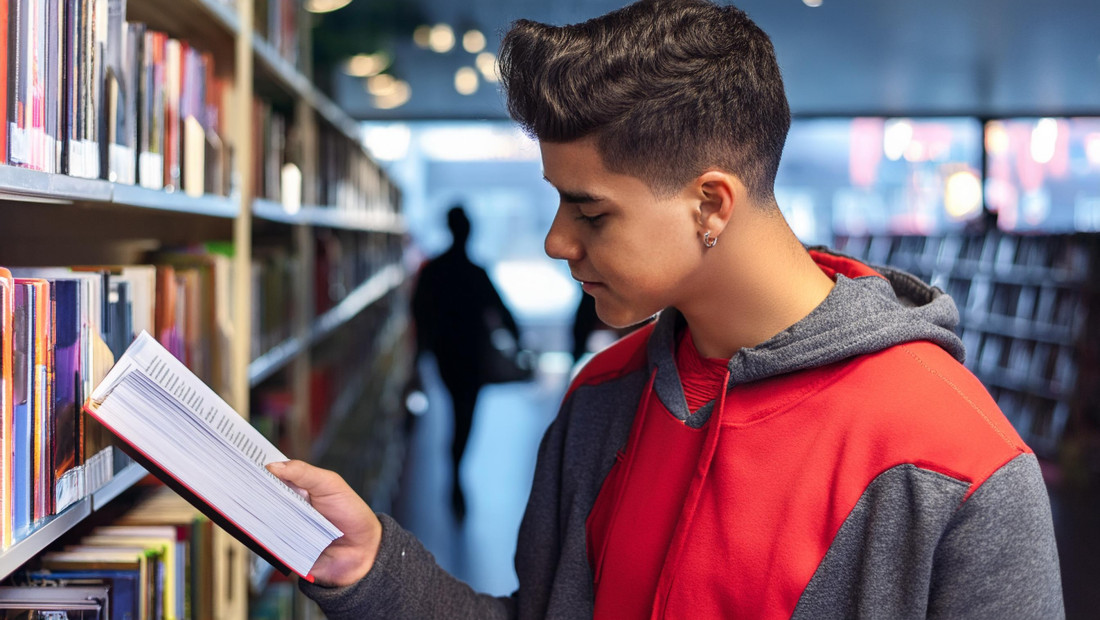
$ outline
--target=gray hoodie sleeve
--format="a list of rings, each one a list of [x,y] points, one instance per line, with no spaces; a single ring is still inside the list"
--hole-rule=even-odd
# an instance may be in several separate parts
[[[1059,563],[1053,530],[1049,500],[1036,459],[1032,454],[1024,454],[1012,460],[995,473],[959,508],[946,529],[935,554],[928,613],[928,618],[1010,618],[1051,620],[1065,617],[1060,579]]]
[[[365,578],[350,586],[334,588],[316,585],[300,580],[300,590],[317,602],[329,620],[366,620],[373,619],[398,620],[465,619],[490,620],[516,617],[514,598],[498,598],[478,593],[439,567],[434,558],[412,534],[402,528],[389,515],[379,514],[383,529],[381,544],[374,566]]]

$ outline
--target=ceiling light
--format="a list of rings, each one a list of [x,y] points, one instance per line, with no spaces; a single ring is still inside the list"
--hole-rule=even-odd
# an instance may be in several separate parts
[[[397,86],[398,81],[394,76],[387,74],[381,74],[366,79],[366,88],[369,93],[376,96],[386,96],[392,93]]]
[[[806,6],[814,8],[822,6],[822,0],[802,0]]]
[[[349,4],[351,0],[308,0],[305,5],[305,9],[309,12],[314,13],[328,13],[340,9]]]
[[[413,40],[416,45],[422,49],[429,48],[432,27],[428,25],[420,25],[414,31],[413,36]]]
[[[456,91],[463,95],[471,95],[477,91],[479,83],[477,71],[471,67],[466,66],[458,69],[455,75],[454,84]]]
[[[1033,160],[1039,164],[1048,164],[1053,160],[1056,150],[1058,140],[1059,126],[1058,121],[1053,118],[1043,118],[1037,122],[1031,133],[1030,154]]]
[[[884,146],[884,153],[889,160],[894,161],[900,160],[905,154],[913,137],[914,132],[912,122],[902,119],[900,120],[891,120],[886,123],[883,136]]]
[[[1086,158],[1090,165],[1097,168],[1100,168],[1100,132],[1087,135],[1085,139],[1085,146]]]
[[[376,108],[383,109],[393,109],[403,105],[411,98],[411,88],[409,84],[402,80],[395,80],[391,88],[386,93],[375,96],[374,104]]]
[[[345,73],[354,77],[358,77],[362,78],[369,77],[379,74],[389,66],[391,59],[387,53],[383,52],[378,52],[373,54],[359,54],[352,57],[348,60],[345,69]]]
[[[468,31],[464,34],[462,43],[464,48],[468,53],[475,54],[484,50],[486,43],[486,39],[483,33],[475,29],[473,29]]]
[[[1001,155],[1007,153],[1010,147],[1010,137],[1006,127],[1002,121],[991,121],[987,126],[985,134],[985,145],[986,151],[993,155]]]
[[[445,53],[450,51],[455,45],[455,35],[453,30],[448,24],[437,24],[431,28],[429,39],[429,48],[438,53]]]
[[[475,64],[485,80],[489,82],[498,82],[499,78],[498,67],[495,55],[489,52],[482,52],[476,56]]]
[[[979,213],[982,205],[982,187],[981,180],[975,172],[970,170],[961,170],[950,175],[946,180],[944,194],[944,207],[948,216],[955,220],[965,220]]]

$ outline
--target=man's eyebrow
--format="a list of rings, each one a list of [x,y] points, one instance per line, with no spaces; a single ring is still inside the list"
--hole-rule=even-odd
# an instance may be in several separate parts
[[[559,194],[562,201],[572,204],[588,204],[601,202],[604,198],[585,192],[577,192],[555,188]],[[544,180],[553,185],[546,176],[542,176]]]

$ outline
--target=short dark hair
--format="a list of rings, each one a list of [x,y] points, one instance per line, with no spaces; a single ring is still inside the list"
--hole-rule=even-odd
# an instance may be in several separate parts
[[[500,68],[510,114],[532,138],[548,142],[566,142],[592,136],[608,169],[641,178],[657,193],[668,194],[678,190],[712,166],[737,175],[755,198],[772,198],[775,176],[790,123],[790,112],[771,39],[739,9],[702,0],[644,0],[583,23],[559,27],[526,20],[516,21],[503,39],[500,52]]]
[[[449,209],[447,213],[447,223],[450,230],[455,241],[459,242],[463,242],[468,239],[471,231],[471,224],[463,206],[460,204],[456,204]]]

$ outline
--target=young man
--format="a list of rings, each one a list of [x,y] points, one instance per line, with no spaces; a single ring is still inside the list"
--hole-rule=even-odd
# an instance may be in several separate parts
[[[540,141],[546,178],[562,198],[546,243],[547,254],[567,261],[608,325],[631,325],[660,312],[658,320],[595,357],[574,381],[540,448],[535,478],[517,547],[518,592],[502,599],[478,594],[442,571],[418,542],[387,516],[375,516],[336,475],[295,461],[272,469],[310,492],[314,505],[344,531],[313,569],[322,586],[302,585],[331,618],[826,618],[838,617],[1053,618],[1064,616],[1049,505],[1036,461],[978,381],[960,363],[963,348],[953,329],[958,313],[949,297],[906,274],[803,248],[780,215],[771,189],[790,120],[771,41],[741,11],[700,0],[650,0],[575,26],[555,27],[523,21],[516,23],[501,47],[502,72],[512,115]]]

